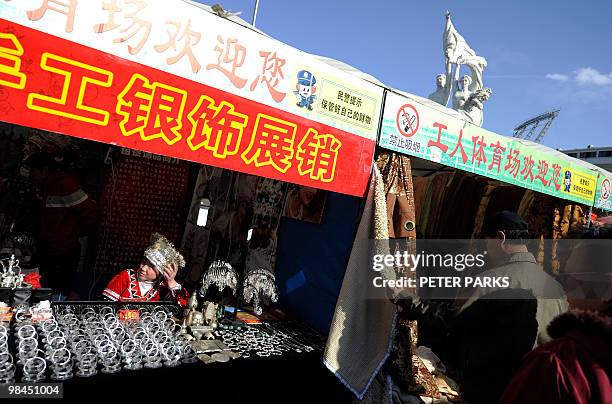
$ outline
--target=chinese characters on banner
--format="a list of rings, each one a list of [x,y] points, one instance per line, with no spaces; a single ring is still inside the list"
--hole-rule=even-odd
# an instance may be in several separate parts
[[[181,159],[189,160],[319,188],[355,195],[362,195],[367,184],[374,145],[374,141],[195,82],[128,61],[118,61],[116,57],[0,19],[0,90],[7,95],[2,102],[8,102],[17,113],[2,112],[11,110],[0,105],[0,120]],[[274,87],[275,82],[264,68],[255,85]],[[101,30],[109,29],[117,23],[110,17]],[[273,71],[276,67],[272,55],[266,55]],[[228,59],[242,61],[239,53],[229,55]],[[109,13],[115,9],[114,2],[108,2]],[[224,62],[225,55],[222,51],[219,61]],[[31,61],[31,65],[24,66],[25,59]],[[136,23],[132,29],[142,29]]]
[[[540,192],[589,205],[594,202],[597,173],[582,167],[572,164],[561,156],[550,153],[534,144],[528,144],[514,138],[504,137],[467,123],[462,120],[440,112],[409,98],[388,92],[386,100],[380,142],[382,147],[428,160]],[[409,124],[408,119],[413,116],[419,117],[412,120],[418,128],[414,131],[401,129]],[[405,110],[416,111],[411,117],[400,112]]]
[[[316,58],[236,23],[217,16],[193,4],[180,0],[26,0],[13,1],[0,0],[0,18],[143,65],[173,74],[296,115],[325,124],[372,141],[376,139],[384,89],[333,67]],[[162,85],[142,83],[146,87],[155,86],[154,94],[173,97],[173,90]],[[174,135],[168,133],[169,139],[176,139]],[[146,132],[152,128],[141,128]],[[304,73],[309,79],[306,83]]]

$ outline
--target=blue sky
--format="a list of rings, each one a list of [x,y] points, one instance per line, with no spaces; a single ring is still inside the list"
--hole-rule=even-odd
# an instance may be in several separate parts
[[[538,114],[554,109],[562,110],[542,143],[554,148],[584,147],[589,144],[612,147],[612,1],[527,0],[501,1],[479,0],[462,1],[418,0],[365,1],[361,0],[260,0],[256,26],[276,39],[305,51],[341,60],[376,77],[387,85],[425,97],[435,89],[435,75],[443,71],[442,37],[445,9],[451,11],[454,25],[477,53],[489,61],[484,76],[484,85],[493,88],[493,95],[486,106],[484,128],[509,136],[516,125]],[[241,18],[251,22],[255,0],[223,0],[219,3],[227,10],[242,11]]]

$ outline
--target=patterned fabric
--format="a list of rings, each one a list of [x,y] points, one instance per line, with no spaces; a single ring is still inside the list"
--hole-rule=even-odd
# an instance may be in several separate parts
[[[410,161],[408,157],[393,153],[381,153],[378,157],[376,163],[382,175],[385,187],[389,237],[392,238],[407,238],[412,239],[416,238],[415,223],[416,225],[415,206],[412,173]],[[411,222],[413,226],[407,226],[407,222]]]
[[[446,238],[467,239],[471,238],[475,223],[477,211],[488,181],[460,172],[456,172],[450,185],[447,191],[443,206],[445,207],[441,217],[437,224],[435,238]]]
[[[389,238],[399,238],[416,239],[416,231],[414,227],[409,230],[406,226],[407,222],[416,223],[415,198],[413,186],[410,158],[394,153],[381,153],[378,157],[376,163],[382,174],[386,193],[387,221]],[[393,338],[393,343],[391,351],[386,367],[394,381],[404,392],[438,398],[439,394],[433,377],[428,371],[416,353],[418,335],[417,321],[402,317],[401,311]],[[439,187],[445,187],[451,177],[443,173],[434,183]],[[441,199],[436,198],[436,202],[441,203]],[[438,219],[436,215],[432,224]],[[417,247],[411,244],[412,249]]]
[[[555,275],[559,274],[562,268],[562,264],[566,257],[558,257],[558,240],[567,238],[570,232],[578,230],[586,225],[585,209],[580,205],[574,205],[550,196],[527,190],[522,200],[518,212],[528,224],[530,237],[535,240],[533,248],[538,263],[545,272]],[[546,242],[552,238],[553,242]]]
[[[158,288],[154,287],[144,294],[141,291],[140,284],[138,281],[136,270],[132,269],[127,269],[117,274],[109,283],[102,293],[104,297],[113,301],[130,302],[159,301],[163,295],[165,300],[176,300],[182,307],[186,307],[189,296],[189,293],[181,285],[179,288],[169,289],[163,281]]]
[[[404,392],[412,394],[435,398],[439,398],[440,396],[435,380],[422,361],[416,354],[416,349],[418,341],[417,321],[399,318],[394,339],[392,352],[388,361],[388,365],[389,371],[394,381]]]
[[[180,218],[184,209],[188,191],[190,163],[128,149],[123,149],[114,161],[113,170],[109,170],[100,200],[100,229],[94,268],[97,273],[114,274],[140,260],[142,253],[147,247],[152,233],[160,232],[173,242],[178,240],[184,222]]]

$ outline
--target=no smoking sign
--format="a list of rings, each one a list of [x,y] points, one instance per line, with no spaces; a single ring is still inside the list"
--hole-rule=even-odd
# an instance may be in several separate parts
[[[406,104],[398,109],[396,120],[397,127],[399,131],[402,135],[406,137],[410,137],[417,133],[420,124],[419,115],[415,107],[410,104]]]
[[[601,199],[605,201],[609,200],[611,189],[611,184],[609,179],[605,178],[602,183],[601,194]]]

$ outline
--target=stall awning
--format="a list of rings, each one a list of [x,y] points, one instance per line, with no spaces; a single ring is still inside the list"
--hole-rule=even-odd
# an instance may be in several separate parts
[[[476,126],[464,120],[459,113],[424,98],[392,90],[387,92],[379,144],[382,147],[444,165],[564,199],[592,206],[596,199],[596,190],[601,171],[583,161],[575,159],[555,150],[539,144],[518,138],[503,136]]]
[[[382,105],[383,89],[375,84],[271,38],[235,17],[221,18],[200,5],[179,0],[127,2],[123,1],[22,0],[10,2],[0,1],[0,120],[26,126],[314,187],[354,195],[363,195],[370,172]]]

